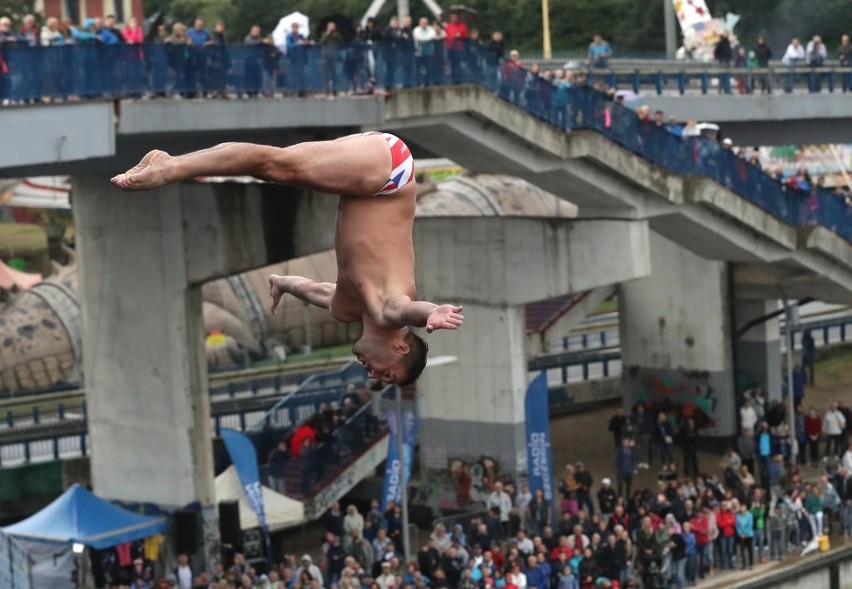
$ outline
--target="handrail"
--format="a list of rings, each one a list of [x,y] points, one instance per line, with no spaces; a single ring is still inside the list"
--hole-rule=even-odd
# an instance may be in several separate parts
[[[247,426],[246,431],[259,431],[269,424],[272,417],[285,407],[289,409],[290,402],[299,397],[304,397],[308,395],[312,396],[312,402],[318,405],[319,403],[339,399],[349,384],[363,384],[366,380],[366,370],[357,362],[351,360],[338,370],[323,372],[310,376],[294,390],[287,394],[264,413],[262,417],[253,423]]]
[[[76,44],[48,47],[34,47],[6,44],[0,47],[0,56],[9,72],[0,76],[0,100],[11,103],[49,98],[61,100],[72,98],[134,98],[172,94],[224,96],[227,92],[251,96],[283,90],[297,92],[342,89],[365,90],[373,80],[381,87],[417,86],[464,82],[481,83],[484,74],[493,74],[501,65],[487,49],[467,41],[457,41],[452,50],[441,40],[416,47],[392,42],[358,43],[338,47],[336,51],[318,46],[297,47],[288,54],[278,53],[268,46],[220,45],[201,47],[164,44],[125,45]],[[718,78],[721,91],[730,94],[736,90],[729,77],[751,76],[756,79],[774,77],[784,80],[786,92],[798,86],[810,92],[820,92],[824,84],[830,93],[852,85],[852,70],[831,59],[818,68],[800,64],[790,67],[773,60],[767,68],[727,67],[719,63],[625,58],[611,60],[606,68],[589,67],[583,60],[527,60],[547,67],[562,68],[568,61],[574,71],[614,85],[616,81],[635,89],[642,85],[654,85],[658,94],[671,80],[682,94],[690,78],[698,78],[703,95],[710,91],[710,77]],[[325,76],[333,71],[331,86]],[[421,46],[429,56],[418,55]]]

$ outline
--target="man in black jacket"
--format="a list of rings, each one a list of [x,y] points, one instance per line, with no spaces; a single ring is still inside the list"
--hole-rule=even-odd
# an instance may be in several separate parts
[[[756,60],[759,68],[765,69],[769,67],[769,62],[773,54],[771,49],[768,45],[764,36],[760,35],[757,39],[756,43],[753,49]],[[771,73],[767,72],[759,76],[762,93],[771,94],[772,90]]]
[[[618,499],[618,495],[613,487],[609,478],[603,478],[601,482],[602,486],[597,493],[598,502],[601,514],[602,521],[607,521],[615,509]]]

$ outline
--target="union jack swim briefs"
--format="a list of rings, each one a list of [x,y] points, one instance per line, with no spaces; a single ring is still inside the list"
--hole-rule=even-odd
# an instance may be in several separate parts
[[[414,171],[414,161],[409,148],[403,141],[394,135],[375,131],[362,133],[362,136],[377,135],[383,137],[388,143],[392,158],[392,170],[389,179],[382,189],[375,196],[390,195],[395,193],[414,180],[415,176]]]

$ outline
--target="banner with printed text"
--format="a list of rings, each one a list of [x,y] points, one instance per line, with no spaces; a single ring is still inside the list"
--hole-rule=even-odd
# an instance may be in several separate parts
[[[255,446],[245,434],[231,429],[221,428],[221,436],[237,472],[240,481],[243,486],[249,503],[257,517],[260,527],[263,532],[267,550],[267,557],[271,556],[271,546],[268,526],[266,521],[261,484],[259,478],[258,464]]]
[[[543,370],[530,384],[527,391],[525,400],[526,430],[529,487],[533,493],[538,489],[542,489],[545,499],[551,507],[553,513],[553,491],[551,447],[549,427],[548,389],[546,374]]]
[[[397,424],[396,413],[388,410],[385,415],[390,431],[387,460],[383,488],[381,498],[381,510],[385,511],[388,500],[400,504],[402,491],[400,469],[401,463],[405,465],[405,481],[410,480],[412,470],[413,456],[419,425],[419,421],[414,411],[402,411],[403,457],[400,461],[397,437]]]

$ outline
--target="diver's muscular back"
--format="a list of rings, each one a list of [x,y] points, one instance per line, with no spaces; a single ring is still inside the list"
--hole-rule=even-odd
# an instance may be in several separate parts
[[[341,197],[338,211],[335,240],[338,270],[337,287],[331,306],[333,316],[340,321],[356,321],[367,315],[380,327],[400,327],[388,324],[382,310],[389,300],[403,296],[415,299],[415,261],[412,240],[412,232],[416,195],[415,183],[410,183],[394,194],[362,197]]]

